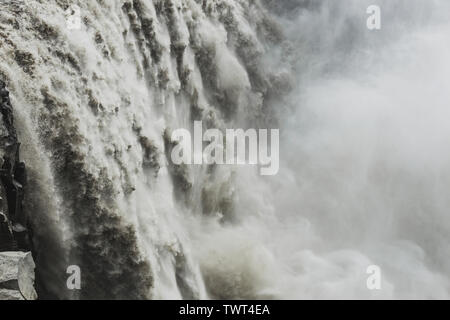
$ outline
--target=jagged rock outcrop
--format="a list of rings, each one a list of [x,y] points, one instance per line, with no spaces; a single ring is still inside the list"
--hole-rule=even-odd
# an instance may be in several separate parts
[[[19,160],[19,149],[20,145],[14,125],[13,111],[6,84],[0,80],[0,112],[1,116],[0,127],[0,155],[2,159],[2,165],[0,171],[0,178],[1,182],[0,189],[0,300],[34,300],[38,298],[34,287],[35,273],[34,275],[35,264],[30,252],[26,253],[18,250],[26,251],[31,249],[27,227],[27,219],[23,212],[23,199],[26,180],[25,164]]]
[[[12,250],[16,248],[16,244],[14,240],[12,228],[11,224],[6,215],[2,212],[0,212],[0,252]],[[0,205],[3,209],[3,202],[2,200]]]
[[[37,294],[34,288],[34,281],[35,277],[34,273],[35,265],[31,253],[19,252],[0,252],[0,300],[37,300]]]
[[[0,221],[0,251],[10,251],[18,249],[25,250],[30,250],[30,246],[27,227],[28,220],[23,211],[23,204],[25,188],[27,183],[25,163],[20,161],[20,157],[19,153],[20,145],[17,138],[17,134],[14,122],[13,110],[8,91],[4,82],[0,80],[0,112],[1,116],[0,127],[0,155],[2,158],[1,162],[0,175],[1,186],[0,191],[0,210],[1,214]]]

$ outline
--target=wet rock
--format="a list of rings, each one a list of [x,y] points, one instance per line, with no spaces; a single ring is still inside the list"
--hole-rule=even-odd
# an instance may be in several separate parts
[[[15,290],[1,289],[0,287],[0,300],[24,300],[24,299],[20,293],[19,291]]]
[[[10,100],[8,91],[4,82],[0,80],[0,112],[3,121],[0,121],[1,132],[0,139],[0,151],[4,152],[10,152],[9,148],[17,142],[17,136],[16,131],[14,125],[13,115],[13,111]]]
[[[30,252],[27,252],[23,258],[19,260],[18,271],[18,279],[19,289],[23,297],[27,300],[37,300],[37,295],[34,284],[35,284],[35,275],[34,271],[35,269],[35,265],[34,261]]]
[[[35,60],[32,54],[31,53],[19,50],[15,50],[14,57],[16,61],[22,68],[26,73],[31,74],[33,73],[34,69]]]
[[[0,212],[0,252],[5,251],[9,251],[17,249],[16,246],[14,239],[13,234],[12,228],[6,216],[3,212]],[[0,199],[0,207],[3,207],[3,202],[1,198]]]
[[[37,294],[34,287],[35,274],[34,273],[35,265],[31,253],[21,252],[0,252],[0,299],[15,300],[37,300]]]

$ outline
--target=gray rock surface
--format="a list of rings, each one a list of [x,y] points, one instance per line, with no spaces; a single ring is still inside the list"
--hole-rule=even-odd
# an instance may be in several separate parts
[[[18,290],[0,289],[0,300],[24,300],[24,299]]]
[[[37,300],[37,294],[34,287],[35,274],[34,273],[35,265],[32,256],[30,252],[0,252],[0,300]]]

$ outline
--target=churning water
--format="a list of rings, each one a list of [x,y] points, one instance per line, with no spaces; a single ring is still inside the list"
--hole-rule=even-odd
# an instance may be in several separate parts
[[[4,0],[0,2],[0,78],[8,84],[30,180],[25,207],[33,222],[36,257],[41,295],[69,298],[289,298],[448,298],[450,294],[450,160],[450,19],[450,4],[444,0],[344,0],[288,0],[284,1],[213,0],[22,1]],[[280,128],[280,168],[277,176],[261,176],[255,166],[174,165],[170,160],[171,132],[179,128],[192,129],[194,121],[201,121],[211,128]],[[66,269],[70,265],[79,265],[82,271],[82,290],[75,294],[66,289]],[[367,8],[371,3],[381,6],[381,30],[366,29]],[[380,291],[366,288],[367,266],[378,265],[382,272]],[[74,3],[80,8],[80,27],[69,28],[65,12]]]

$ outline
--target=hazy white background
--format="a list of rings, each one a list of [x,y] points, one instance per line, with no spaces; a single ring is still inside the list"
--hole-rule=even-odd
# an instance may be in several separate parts
[[[250,213],[241,227],[208,234],[208,243],[222,243],[223,251],[202,255],[204,263],[217,278],[217,285],[236,293],[251,292],[261,297],[296,298],[449,298],[450,294],[450,107],[450,9],[448,1],[347,1],[283,1],[278,3],[280,22],[285,29],[291,49],[290,57],[296,75],[294,91],[279,105],[281,142],[281,168],[277,178],[257,178],[243,172],[238,177],[239,210]],[[366,27],[366,8],[371,4],[380,5],[382,13],[382,29],[370,32]],[[369,291],[366,286],[366,267],[372,264],[379,265],[382,271],[382,290]]]

